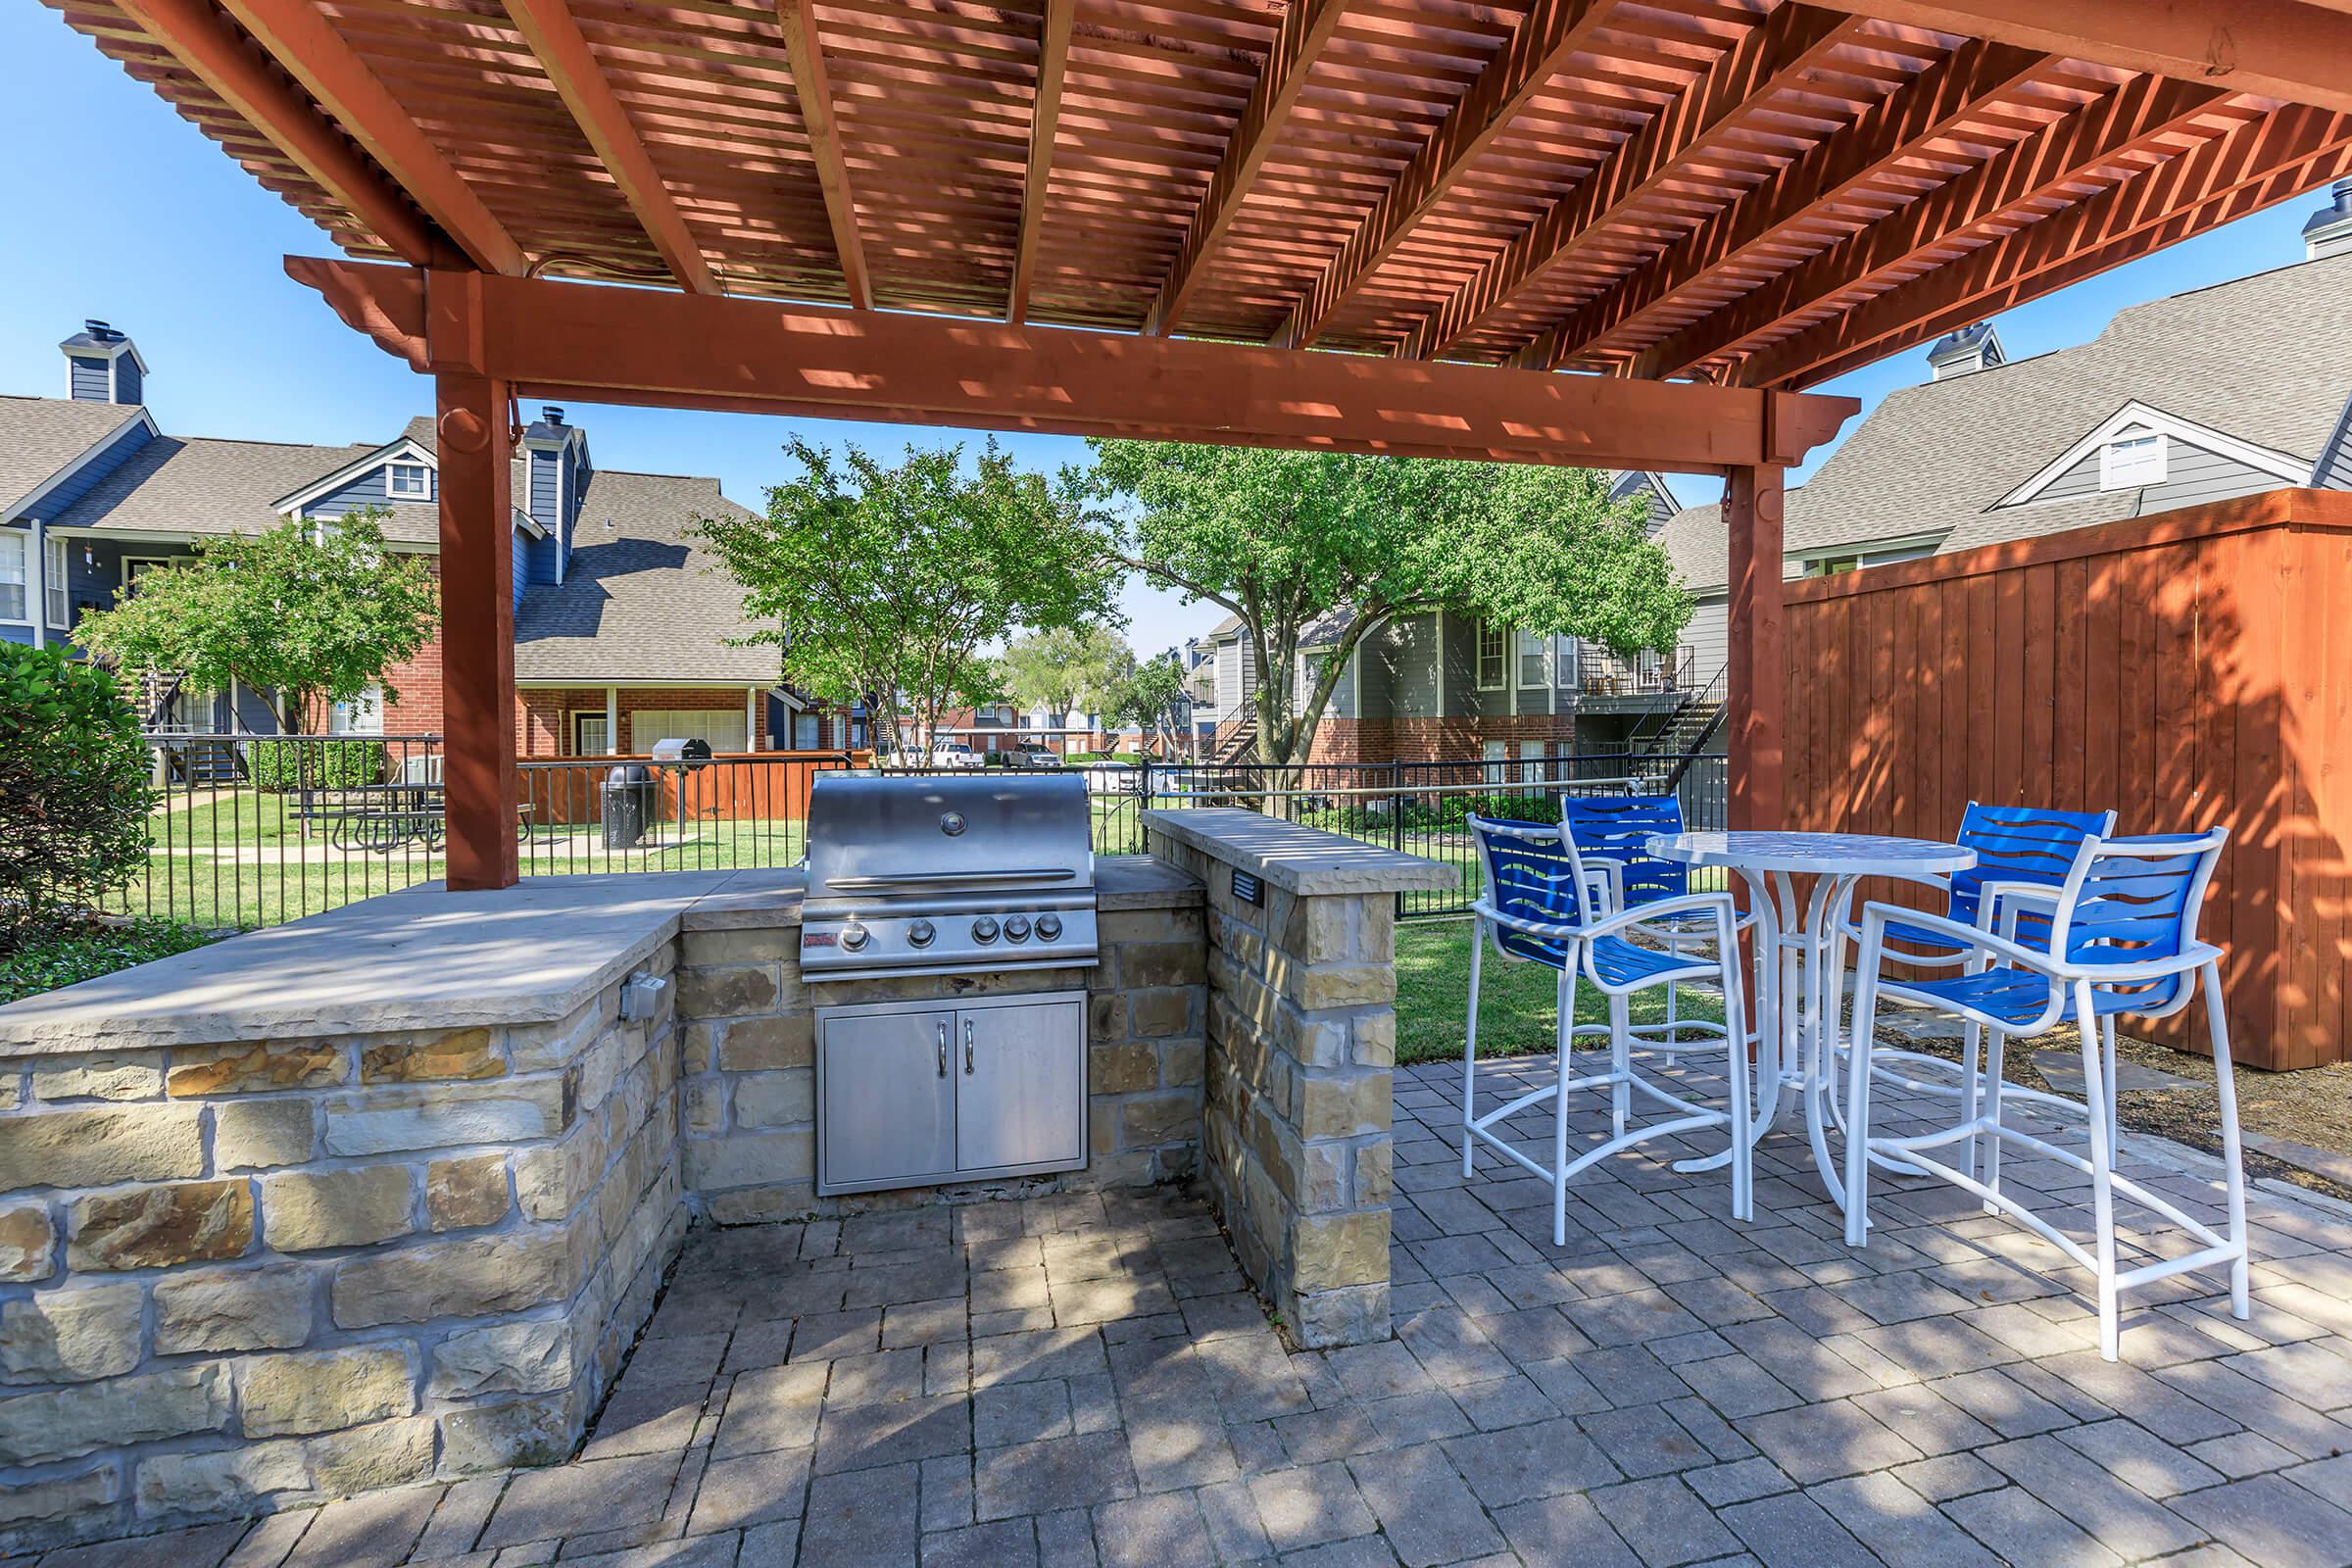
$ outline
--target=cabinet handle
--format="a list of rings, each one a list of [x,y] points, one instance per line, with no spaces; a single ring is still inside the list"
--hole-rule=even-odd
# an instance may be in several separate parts
[[[973,1023],[967,1018],[963,1023],[964,1045],[964,1071],[967,1076],[973,1075],[974,1067]]]
[[[949,1072],[949,1027],[946,1021],[942,1019],[937,1026],[937,1063],[938,1077],[945,1079]]]

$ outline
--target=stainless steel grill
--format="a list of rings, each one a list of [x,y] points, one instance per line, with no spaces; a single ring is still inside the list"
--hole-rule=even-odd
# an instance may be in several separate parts
[[[808,808],[808,884],[801,948],[802,971],[812,980],[1093,965],[1099,958],[1089,797],[1082,777],[993,773],[937,776],[826,773],[814,779]]]

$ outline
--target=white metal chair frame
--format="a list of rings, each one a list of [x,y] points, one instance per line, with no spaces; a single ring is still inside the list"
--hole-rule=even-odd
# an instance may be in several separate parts
[[[1736,912],[1729,893],[1694,894],[1612,911],[1613,867],[1585,862],[1563,827],[1470,818],[1466,825],[1478,844],[1488,891],[1471,908],[1479,926],[1473,937],[1463,1081],[1463,1172],[1472,1176],[1476,1145],[1482,1142],[1553,1187],[1554,1245],[1564,1245],[1568,1181],[1597,1161],[1646,1141],[1708,1127],[1729,1128],[1733,1216],[1752,1219],[1751,1102],[1746,1045],[1737,968]],[[1510,952],[1502,941],[1505,932],[1559,948],[1554,1081],[1479,1115],[1476,1106],[1477,1030],[1484,952],[1489,941],[1506,961],[1539,961]],[[1634,1070],[1630,1051],[1639,1044],[1630,1022],[1629,997],[1670,980],[1714,980],[1723,990],[1727,1014],[1723,1041],[1729,1079],[1728,1108],[1719,1110],[1677,1096]],[[1577,920],[1545,921],[1507,911],[1494,902],[1499,882],[1490,837],[1535,844],[1564,854],[1568,871],[1539,874],[1556,896],[1560,880],[1573,882]],[[1599,961],[1610,938],[1623,944],[1623,933],[1699,913],[1713,915],[1716,958],[1689,957],[1677,947],[1660,956],[1668,966],[1614,980],[1603,974]],[[1571,1076],[1576,989],[1580,981],[1590,981],[1609,999],[1609,1069],[1580,1077]],[[1568,1098],[1573,1092],[1607,1089],[1611,1096],[1611,1138],[1571,1159],[1568,1152]],[[1494,1125],[1547,1099],[1555,1102],[1552,1162],[1546,1167],[1502,1137]],[[1681,1115],[1661,1122],[1629,1127],[1635,1090]]]
[[[1847,1056],[1846,1244],[1864,1246],[1867,1224],[1867,1169],[1874,1163],[1937,1176],[1979,1196],[1988,1211],[2009,1214],[2096,1275],[2101,1354],[2115,1360],[2119,1342],[2121,1293],[2177,1273],[2228,1263],[2232,1315],[2249,1316],[2245,1182],[2217,947],[2194,940],[2199,911],[2227,835],[2221,827],[2202,834],[2086,841],[2063,887],[2031,891],[2047,904],[2050,937],[2046,951],[2015,940],[2016,906],[2028,900],[2015,893],[2005,899],[2007,935],[1881,902],[1866,906],[1853,1036]],[[2113,1169],[2120,1135],[2115,1092],[2115,1011],[2167,1017],[2183,1009],[2201,989],[2217,1077],[2224,1149],[2228,1237],[2184,1213],[2180,1208]],[[1868,1132],[1877,1005],[1882,995],[1949,1012],[1987,1032],[1989,1103],[1980,1114],[1973,1094],[1958,1123],[1921,1136],[1874,1139]],[[2088,1156],[2064,1149],[2001,1122],[2003,1097],[2032,1094],[2001,1080],[2002,1054],[2009,1038],[2033,1038],[2073,1017],[2078,1022],[2084,1073],[2084,1105],[2057,1102],[2083,1114],[2088,1126]],[[2032,1017],[1996,1013],[1885,975],[1886,925],[1907,923],[1969,948],[1969,974],[1995,960],[2046,982],[2046,996]],[[2130,916],[2129,898],[2109,898],[2090,884],[2104,863],[2197,858],[2178,918],[2178,952],[2132,960],[2133,947],[2077,931],[2084,911],[2104,903]],[[2061,1162],[2092,1178],[2094,1244],[2087,1250],[2000,1189],[1999,1151],[2005,1141]],[[2118,1272],[2113,1201],[2119,1194],[2166,1217],[2204,1245],[2183,1255]],[[2170,997],[2142,1008],[2110,1009],[2103,1018],[2095,1000],[2102,989],[2145,987],[2177,979]],[[1970,1173],[1929,1156],[1927,1152],[1966,1140],[1971,1148]],[[1977,1147],[1984,1144],[1985,1178],[1973,1175]]]

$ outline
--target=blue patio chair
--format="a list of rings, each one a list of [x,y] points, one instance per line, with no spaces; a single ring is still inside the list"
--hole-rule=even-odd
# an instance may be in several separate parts
[[[1606,886],[1605,910],[1612,913],[1684,898],[1690,894],[1690,866],[1649,854],[1645,842],[1653,835],[1683,833],[1685,821],[1680,799],[1675,795],[1628,796],[1562,798],[1562,823],[1583,862],[1598,871]],[[1631,1026],[1638,1044],[1658,1051],[1720,1050],[1727,1025],[1709,1019],[1680,1017],[1677,980],[1665,981],[1666,1017],[1663,1022]],[[1702,909],[1676,915],[1664,915],[1649,924],[1672,954],[1696,951],[1715,940],[1713,911]],[[1580,1026],[1579,1034],[1606,1034],[1605,1024]],[[1735,929],[1745,929],[1754,916],[1740,916]]]
[[[1987,805],[1971,801],[1966,808],[1955,843],[1978,853],[1977,864],[1957,873],[1916,878],[1946,893],[1944,918],[1979,930],[2001,932],[2005,899],[2015,922],[2008,932],[2017,940],[2047,949],[2047,893],[2063,885],[2084,841],[2113,834],[2116,812]],[[1982,1028],[1966,1026],[1958,1081],[1914,1075],[1922,1068],[1942,1074],[1952,1068],[1948,1060],[1873,1042],[1873,1063],[1883,1080],[1908,1090],[1960,1098],[1964,1119],[1973,1118],[1981,1093]],[[1886,960],[1923,968],[1965,966],[1982,960],[1968,946],[1950,941],[1915,921],[1889,921],[1886,938],[1904,947],[1885,953]],[[1859,918],[1841,919],[1831,956],[1830,974],[1841,981],[1845,943],[1863,940]],[[2013,1091],[2070,1108],[2074,1102],[2022,1089]],[[1969,1149],[1972,1175],[1976,1150]]]
[[[2019,932],[2020,912],[2005,914],[2003,933],[1877,902],[1864,910],[1853,1048],[1848,1054],[1846,1241],[1861,1247],[1867,1226],[1867,1171],[1874,1160],[1950,1180],[2027,1225],[2096,1275],[2102,1354],[2117,1358],[2120,1292],[2183,1271],[2229,1263],[2231,1311],[2240,1319],[2248,1315],[2248,1271],[2243,1172],[2218,948],[2196,940],[2196,922],[2228,831],[2218,827],[2202,834],[2086,839],[2060,886],[2015,896],[2037,903],[2041,941]],[[2116,1112],[2114,1020],[2120,1014],[2161,1018],[2186,1008],[2200,985],[2216,1072],[2226,1169],[2227,1238],[2113,1169],[2120,1129]],[[1870,1135],[1872,1077],[1867,1050],[1883,996],[1956,1015],[1987,1032],[1989,1104],[1949,1127],[1911,1138]],[[2037,1036],[2067,1021],[2078,1024],[2083,1070],[2088,1157],[2004,1124],[2001,1061],[2007,1040]],[[1998,1153],[2003,1142],[2018,1144],[2090,1175],[2094,1241],[2087,1250],[2002,1191]],[[2156,1211],[2205,1245],[2190,1252],[2118,1272],[2113,1201],[2118,1193]],[[1961,953],[1966,971],[1946,978],[1898,979],[1887,975],[1889,933],[1906,925]],[[1987,1146],[1984,1180],[1931,1157],[1927,1152],[1963,1140]]]
[[[1648,1140],[1718,1126],[1729,1129],[1734,1218],[1752,1217],[1748,1065],[1740,1008],[1733,902],[1728,894],[1684,895],[1619,910],[1610,908],[1609,892],[1620,874],[1585,858],[1562,826],[1488,819],[1468,817],[1486,874],[1485,893],[1472,908],[1479,925],[1473,937],[1464,1063],[1463,1158],[1465,1176],[1472,1174],[1479,1141],[1553,1186],[1554,1245],[1565,1245],[1565,1201],[1569,1179],[1598,1160]],[[1503,959],[1541,962],[1557,973],[1554,1081],[1480,1115],[1475,1104],[1477,1027],[1484,953],[1489,941]],[[1729,1108],[1717,1109],[1686,1100],[1637,1073],[1631,1062],[1630,996],[1672,981],[1707,980],[1722,988],[1728,1023],[1725,1043]],[[1592,984],[1609,1000],[1609,1064],[1605,1072],[1574,1077],[1572,1055],[1576,990],[1581,981]],[[1550,1163],[1543,1164],[1506,1141],[1494,1125],[1546,1100],[1553,1102],[1555,1125]],[[1570,1158],[1569,1112],[1572,1093],[1606,1089],[1611,1097],[1611,1137]],[[1712,956],[1660,950],[1627,940],[1639,928],[1660,938],[1678,918],[1702,914],[1711,918]],[[1679,1115],[1646,1125],[1630,1126],[1632,1093],[1637,1090]]]

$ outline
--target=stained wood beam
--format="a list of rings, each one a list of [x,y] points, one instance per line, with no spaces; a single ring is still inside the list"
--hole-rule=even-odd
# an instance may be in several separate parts
[[[1968,39],[1907,86],[1882,100],[1852,125],[1822,140],[1775,176],[1709,217],[1697,229],[1536,338],[1513,362],[1523,368],[1551,369],[1589,352],[1686,291],[1713,280],[1727,268],[1825,208],[1834,208],[1954,129],[1984,106],[2013,92],[2047,70],[2051,57],[2028,50]]]
[[[1784,593],[1784,469],[1769,465],[1734,468],[1728,476],[1721,515],[1728,533],[1727,686],[1730,825],[1736,830],[1774,831],[1784,827],[1783,773],[1784,722],[1787,671]]]
[[[2290,105],[1948,265],[1761,351],[1740,366],[1735,379],[1751,385],[1809,385],[1858,367],[2318,186],[2352,171],[2352,116]]]
[[[1293,0],[1285,12],[1274,44],[1223,152],[1147,320],[1145,331],[1163,336],[1174,331],[1202,274],[1207,260],[1226,233],[1261,171],[1326,45],[1336,32],[1346,9],[1345,0]]]
[[[1125,434],[1218,443],[1680,471],[1799,460],[1859,409],[1855,400],[1301,352],[1199,340],[1156,338],[516,278],[481,278],[471,347],[446,346],[427,303],[439,295],[440,275],[378,264],[289,259],[289,274],[319,291],[344,318],[413,364],[464,362],[513,384],[519,395],[1073,434]]]
[[[1334,258],[1272,341],[1278,347],[1303,348],[1314,342],[1339,307],[1362,285],[1502,132],[1572,54],[1591,43],[1613,9],[1612,0],[1537,0],[1503,47],[1417,152]]]
[[[1820,0],[1836,9],[2139,72],[2163,74],[2330,109],[2352,110],[2352,5],[2335,0],[2315,4],[2289,0]]]
[[[682,213],[583,35],[566,0],[504,0],[505,8],[642,227],[680,285],[698,293],[722,292]]]
[[[516,275],[526,270],[529,261],[496,217],[311,0],[219,0],[225,11],[458,245],[479,269]]]
[[[1928,195],[1813,256],[1746,299],[1712,313],[1633,358],[1626,373],[1642,378],[1669,378],[1737,349],[1740,344],[1890,270],[1920,265],[1921,255],[2026,204],[2061,194],[2067,186],[2132,151],[2143,149],[2191,124],[2229,95],[2218,89],[2152,77],[2135,77],[2065,120],[2054,122]]]
[[[1075,11],[1075,0],[1044,0],[1040,36],[1040,51],[1020,220],[1005,319],[1016,324],[1024,319],[1028,307],[1058,125],[1062,92]]]
[[[236,115],[395,254],[413,265],[446,265],[456,259],[456,247],[332,124],[326,121],[220,11],[205,0],[118,0],[117,9],[220,99]]]
[[[1414,358],[1438,357],[1546,271],[1582,251],[1623,208],[1678,176],[1681,163],[1754,117],[1773,94],[1816,78],[1838,47],[1864,33],[1865,22],[1804,5],[1784,4],[1723,54],[1682,94],[1612,151],[1603,164],[1546,211],[1425,322],[1409,351]]]
[[[777,0],[776,10],[798,105],[808,141],[851,305],[861,310],[872,305],[871,287],[817,24],[809,0]]]

